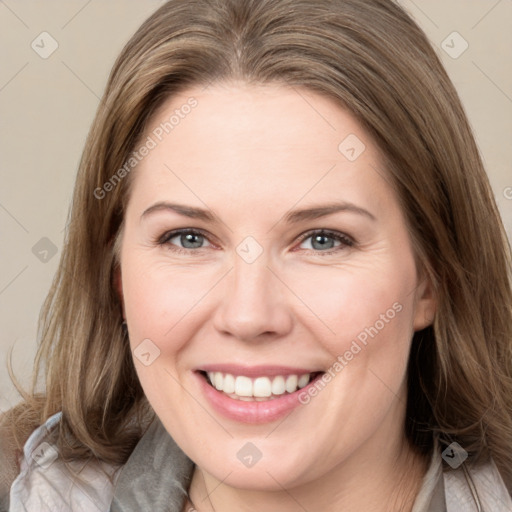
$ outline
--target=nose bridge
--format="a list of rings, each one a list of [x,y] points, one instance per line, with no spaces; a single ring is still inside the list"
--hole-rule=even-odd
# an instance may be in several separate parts
[[[215,316],[215,325],[217,329],[241,339],[252,339],[263,333],[284,334],[291,326],[291,317],[283,295],[282,284],[268,267],[269,263],[267,256],[263,254],[254,261],[249,262],[239,255],[235,255],[233,270],[227,275],[220,306]]]
[[[234,265],[231,287],[231,292],[235,298],[239,301],[242,306],[247,304],[251,305],[251,310],[263,307],[265,309],[270,306],[270,290],[276,286],[272,281],[272,274],[269,270],[268,265],[268,261],[262,257],[260,260],[249,264],[238,257]]]

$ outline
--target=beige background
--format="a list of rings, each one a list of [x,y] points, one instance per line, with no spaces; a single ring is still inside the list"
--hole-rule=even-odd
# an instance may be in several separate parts
[[[80,0],[29,0],[0,0],[0,38],[3,49],[0,71],[0,170],[1,176],[0,199],[0,391],[0,410],[4,410],[19,400],[8,378],[6,367],[7,350],[13,346],[13,368],[27,386],[36,348],[36,325],[37,317],[58,262],[74,178],[85,138],[114,60],[124,44],[142,21],[162,3],[155,0]],[[435,46],[459,92],[475,132],[508,233],[512,239],[512,14],[512,0],[400,0],[427,33]],[[52,37],[59,47],[45,60],[31,47],[32,43],[40,53],[51,49]],[[470,46],[457,59],[447,54],[443,47],[453,54],[463,49],[464,39]],[[451,35],[455,30],[462,38]],[[51,36],[39,36],[46,31]]]

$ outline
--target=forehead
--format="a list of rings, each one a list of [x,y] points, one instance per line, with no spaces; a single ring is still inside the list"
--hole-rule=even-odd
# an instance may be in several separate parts
[[[166,190],[175,193],[214,199],[224,194],[226,198],[263,198],[280,193],[284,203],[291,205],[301,197],[324,194],[323,199],[338,199],[342,190],[354,200],[360,199],[379,188],[383,194],[388,193],[378,152],[375,146],[354,117],[331,99],[308,90],[280,85],[248,85],[231,83],[191,88],[169,98],[153,116],[143,137],[144,142],[151,140],[152,148],[134,170],[134,192],[154,199]]]
[[[183,139],[195,143],[203,148],[232,159],[246,151],[253,149],[266,151],[259,158],[272,158],[298,155],[312,159],[340,157],[338,145],[348,135],[357,134],[360,139],[367,139],[366,135],[352,115],[331,99],[304,89],[279,85],[218,84],[203,88],[192,88],[168,99],[156,113],[148,131],[170,148],[178,146]],[[196,105],[191,108],[186,107],[193,100]],[[281,145],[288,151],[279,151]]]

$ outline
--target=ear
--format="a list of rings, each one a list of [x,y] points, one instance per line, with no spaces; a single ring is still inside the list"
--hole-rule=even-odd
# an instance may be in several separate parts
[[[122,307],[123,320],[125,320],[124,301],[123,291],[122,284],[122,278],[120,266],[118,264],[114,271],[113,279],[114,289],[117,294]]]
[[[413,322],[414,331],[420,331],[433,323],[437,307],[437,302],[433,288],[429,278],[424,274],[420,279],[415,295],[415,310]]]

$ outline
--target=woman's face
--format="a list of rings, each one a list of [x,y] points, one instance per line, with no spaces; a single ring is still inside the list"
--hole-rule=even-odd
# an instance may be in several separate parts
[[[283,86],[212,85],[206,89],[192,88],[168,100],[154,117],[138,149],[142,159],[134,171],[131,196],[127,207],[121,253],[121,289],[136,370],[147,398],[170,435],[204,471],[227,484],[254,489],[280,489],[310,482],[341,467],[352,467],[365,457],[385,456],[403,442],[407,360],[413,333],[429,324],[434,305],[425,282],[419,279],[404,218],[374,144],[353,117],[327,98],[305,90]],[[207,380],[208,371],[215,385],[224,391],[216,390]]]

